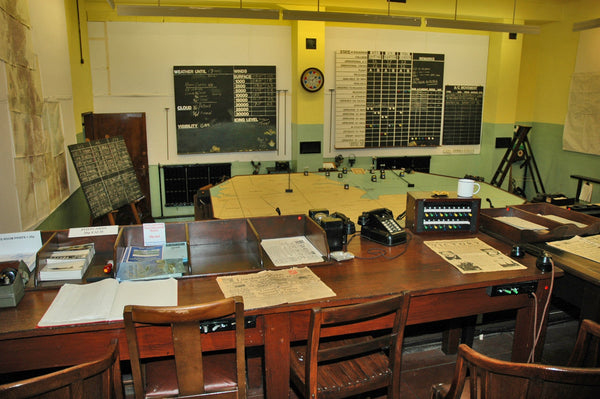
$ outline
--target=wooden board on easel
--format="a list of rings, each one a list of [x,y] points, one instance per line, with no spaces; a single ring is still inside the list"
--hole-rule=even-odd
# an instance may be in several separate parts
[[[111,224],[115,224],[113,212],[129,203],[134,214],[137,223],[141,223],[137,211],[136,204],[143,196],[142,192],[123,138],[119,136],[72,145],[68,147],[84,193],[90,209],[92,219],[107,215]]]

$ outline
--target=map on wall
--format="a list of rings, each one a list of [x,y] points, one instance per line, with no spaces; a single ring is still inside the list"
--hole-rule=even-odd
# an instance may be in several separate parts
[[[277,142],[276,119],[277,106],[276,101],[276,66],[173,66],[176,113],[177,154],[233,152],[250,151],[275,151]]]
[[[480,144],[483,87],[461,88],[457,86],[448,86],[444,90],[444,54],[374,51],[342,50],[336,52],[336,85],[335,148],[368,148],[436,146],[452,144]],[[462,128],[452,124],[454,120],[470,122],[467,135]],[[448,119],[442,117],[446,111]],[[443,123],[448,123],[447,129]]]
[[[68,146],[81,186],[89,206],[93,218],[97,218],[136,200],[143,196],[134,168],[123,137],[112,137]]]

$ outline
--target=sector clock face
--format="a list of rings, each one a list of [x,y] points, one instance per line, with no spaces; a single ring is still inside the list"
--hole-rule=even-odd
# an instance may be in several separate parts
[[[301,78],[301,83],[303,88],[310,92],[315,92],[321,89],[323,85],[324,81],[324,75],[319,69],[315,68],[308,68],[302,73]]]

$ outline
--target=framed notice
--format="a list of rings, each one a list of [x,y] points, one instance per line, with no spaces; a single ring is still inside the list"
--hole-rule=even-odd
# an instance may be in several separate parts
[[[99,217],[139,199],[143,196],[131,159],[126,147],[123,137],[112,137],[68,146],[81,185],[93,218]]]
[[[276,97],[276,66],[173,66],[176,110],[177,154],[233,152],[248,151],[273,151],[277,149],[276,114],[277,110]]]

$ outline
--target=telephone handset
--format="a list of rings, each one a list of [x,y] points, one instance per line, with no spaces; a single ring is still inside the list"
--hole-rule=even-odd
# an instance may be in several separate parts
[[[361,236],[378,243],[388,246],[392,246],[406,242],[406,232],[398,223],[394,218],[392,211],[386,208],[380,208],[366,212],[363,212],[358,219],[358,224],[361,225]]]

